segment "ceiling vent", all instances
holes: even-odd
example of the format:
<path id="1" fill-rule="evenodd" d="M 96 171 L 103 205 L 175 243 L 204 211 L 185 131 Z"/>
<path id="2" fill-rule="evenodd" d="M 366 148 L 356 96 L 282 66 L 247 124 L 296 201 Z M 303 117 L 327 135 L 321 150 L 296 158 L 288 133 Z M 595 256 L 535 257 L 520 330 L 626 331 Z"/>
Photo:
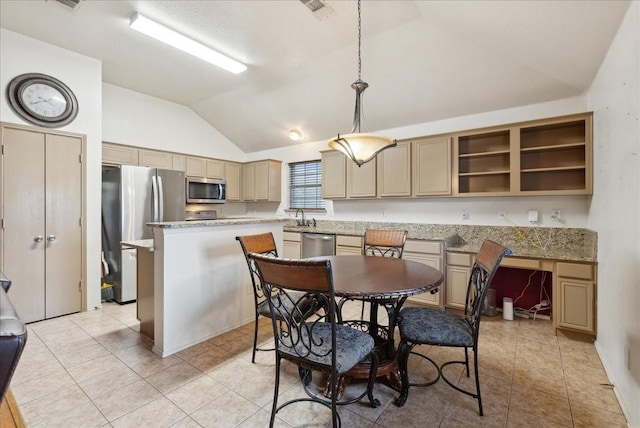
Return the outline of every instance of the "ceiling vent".
<path id="1" fill-rule="evenodd" d="M 54 3 L 56 3 L 72 10 L 75 10 L 79 8 L 83 0 L 48 0 L 46 1 L 51 1 Z"/>
<path id="2" fill-rule="evenodd" d="M 318 20 L 324 20 L 330 16 L 335 14 L 335 10 L 328 5 L 326 3 L 324 0 L 300 0 L 300 2 L 308 8 Z"/>

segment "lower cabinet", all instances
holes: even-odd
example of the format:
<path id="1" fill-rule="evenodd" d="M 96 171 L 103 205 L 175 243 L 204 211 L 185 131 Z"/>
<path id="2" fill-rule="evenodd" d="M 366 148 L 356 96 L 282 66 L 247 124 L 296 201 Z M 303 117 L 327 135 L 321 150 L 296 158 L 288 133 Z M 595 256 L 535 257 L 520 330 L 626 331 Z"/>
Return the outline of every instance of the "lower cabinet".
<path id="1" fill-rule="evenodd" d="M 411 240 L 407 240 L 404 247 L 403 255 L 403 259 L 416 261 L 427 265 L 437 269 L 443 272 L 443 246 L 441 241 Z M 416 303 L 441 308 L 444 306 L 443 298 L 444 292 L 444 283 L 437 292 L 433 294 L 429 292 L 409 297 L 408 301 Z"/>
<path id="2" fill-rule="evenodd" d="M 468 284 L 471 272 L 473 260 L 472 254 L 466 253 L 457 253 L 451 252 L 447 254 L 446 282 L 445 305 L 451 308 L 464 309 Z"/>
<path id="3" fill-rule="evenodd" d="M 336 235 L 336 255 L 362 255 L 363 238 L 359 236 Z"/>
<path id="4" fill-rule="evenodd" d="M 553 290 L 554 301 L 553 312 L 554 326 L 557 328 L 573 330 L 594 335 L 596 334 L 595 307 L 596 296 L 595 271 L 595 265 L 591 264 L 556 262 L 554 271 Z"/>
<path id="5" fill-rule="evenodd" d="M 301 234 L 294 232 L 284 232 L 283 243 L 283 252 L 282 257 L 286 258 L 299 259 L 301 256 Z"/>

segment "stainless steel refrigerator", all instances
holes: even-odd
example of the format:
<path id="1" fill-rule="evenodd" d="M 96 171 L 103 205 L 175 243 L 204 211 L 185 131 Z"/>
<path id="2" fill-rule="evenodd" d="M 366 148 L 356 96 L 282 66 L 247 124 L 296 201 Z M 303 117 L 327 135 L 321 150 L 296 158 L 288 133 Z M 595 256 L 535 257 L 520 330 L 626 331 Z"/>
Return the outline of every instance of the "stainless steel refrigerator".
<path id="1" fill-rule="evenodd" d="M 152 239 L 152 231 L 145 223 L 154 222 L 181 221 L 185 219 L 186 196 L 185 191 L 185 172 L 143 167 L 122 165 L 111 169 L 104 170 L 102 174 L 102 244 L 105 260 L 109 269 L 108 282 L 113 285 L 115 301 L 122 303 L 136 300 L 136 249 L 121 249 L 121 241 Z"/>

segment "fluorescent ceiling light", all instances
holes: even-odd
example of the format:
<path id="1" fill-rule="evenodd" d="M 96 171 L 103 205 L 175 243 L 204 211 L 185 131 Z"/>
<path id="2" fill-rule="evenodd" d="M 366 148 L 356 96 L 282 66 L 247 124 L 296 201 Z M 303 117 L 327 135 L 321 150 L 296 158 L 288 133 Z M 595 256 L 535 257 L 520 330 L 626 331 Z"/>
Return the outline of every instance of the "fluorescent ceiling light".
<path id="1" fill-rule="evenodd" d="M 135 13 L 132 17 L 130 23 L 130 28 L 184 51 L 235 74 L 245 71 L 248 68 L 243 64 L 220 53 L 204 45 L 149 19 L 139 13 Z"/>

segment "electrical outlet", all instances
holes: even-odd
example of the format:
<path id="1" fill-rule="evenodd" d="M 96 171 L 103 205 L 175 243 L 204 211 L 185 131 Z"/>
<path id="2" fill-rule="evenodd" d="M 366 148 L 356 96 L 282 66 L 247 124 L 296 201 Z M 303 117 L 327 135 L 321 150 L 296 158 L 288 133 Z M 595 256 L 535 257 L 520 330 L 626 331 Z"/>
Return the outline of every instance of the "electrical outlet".
<path id="1" fill-rule="evenodd" d="M 468 211 L 464 210 L 463 212 L 462 210 L 462 218 L 463 220 L 467 220 L 469 219 L 469 215 Z"/>
<path id="2" fill-rule="evenodd" d="M 531 223 L 537 223 L 538 221 L 538 210 L 532 209 L 528 211 L 528 221 Z"/>
<path id="3" fill-rule="evenodd" d="M 562 217 L 562 213 L 560 209 L 552 209 L 551 212 L 551 220 L 559 221 Z"/>
<path id="4" fill-rule="evenodd" d="M 625 366 L 629 372 L 631 369 L 630 365 L 631 361 L 630 352 L 630 348 L 629 344 L 625 344 L 624 349 L 624 360 Z"/>
<path id="5" fill-rule="evenodd" d="M 506 220 L 506 213 L 503 211 L 499 211 L 497 214 L 499 220 Z"/>

